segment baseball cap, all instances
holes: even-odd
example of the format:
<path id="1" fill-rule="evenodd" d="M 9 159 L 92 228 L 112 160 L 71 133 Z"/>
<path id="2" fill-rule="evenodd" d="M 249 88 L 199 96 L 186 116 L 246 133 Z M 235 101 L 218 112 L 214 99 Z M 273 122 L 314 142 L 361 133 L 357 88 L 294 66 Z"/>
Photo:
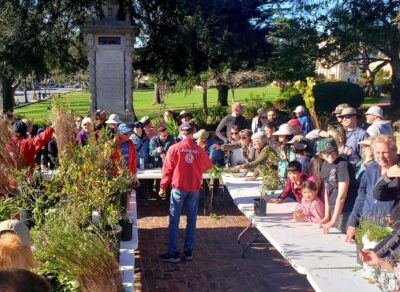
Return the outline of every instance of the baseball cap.
<path id="1" fill-rule="evenodd" d="M 130 127 L 129 128 L 127 124 L 123 123 L 122 123 L 118 126 L 117 131 L 120 133 L 125 134 L 131 132 L 132 132 L 132 129 Z"/>
<path id="2" fill-rule="evenodd" d="M 366 115 L 372 115 L 377 116 L 383 118 L 383 109 L 381 107 L 377 106 L 371 106 L 367 111 L 365 114 Z"/>
<path id="3" fill-rule="evenodd" d="M 162 122 L 158 124 L 156 128 L 157 132 L 159 132 L 166 129 L 167 127 L 165 123 Z"/>
<path id="4" fill-rule="evenodd" d="M 304 106 L 300 105 L 298 106 L 297 106 L 293 112 L 296 113 L 306 112 L 305 111 L 305 110 Z"/>
<path id="5" fill-rule="evenodd" d="M 140 121 L 142 124 L 146 124 L 147 123 L 151 120 L 149 116 L 143 116 L 140 120 Z"/>
<path id="6" fill-rule="evenodd" d="M 186 116 L 191 116 L 190 113 L 189 113 L 186 111 L 181 111 L 178 117 L 178 118 L 182 118 Z"/>
<path id="7" fill-rule="evenodd" d="M 142 128 L 143 127 L 143 123 L 140 122 L 140 121 L 136 121 L 133 123 L 133 127 L 136 128 Z"/>
<path id="8" fill-rule="evenodd" d="M 265 110 L 263 108 L 259 108 L 257 111 L 257 114 L 260 116 L 265 113 Z"/>
<path id="9" fill-rule="evenodd" d="M 298 126 L 301 127 L 301 125 L 298 119 L 292 119 L 290 120 L 289 120 L 287 124 L 294 128 L 294 127 Z"/>
<path id="10" fill-rule="evenodd" d="M 292 146 L 294 150 L 303 150 L 307 148 L 307 144 L 304 143 L 306 142 L 298 141 L 300 142 L 296 141 L 295 141 Z"/>
<path id="11" fill-rule="evenodd" d="M 23 122 L 19 120 L 13 123 L 13 130 L 14 132 L 22 135 L 26 135 L 27 131 L 27 125 Z"/>
<path id="12" fill-rule="evenodd" d="M 31 240 L 30 233 L 28 228 L 22 221 L 14 219 L 10 219 L 0 222 L 0 235 L 1 233 L 10 231 L 13 232 L 18 235 L 21 240 L 21 243 L 25 246 L 31 246 Z"/>
<path id="13" fill-rule="evenodd" d="M 337 145 L 334 139 L 332 138 L 323 138 L 317 142 L 317 153 L 330 152 L 338 149 Z"/>
<path id="14" fill-rule="evenodd" d="M 180 130 L 184 130 L 185 131 L 193 129 L 193 125 L 191 123 L 187 122 L 183 122 L 180 127 Z"/>

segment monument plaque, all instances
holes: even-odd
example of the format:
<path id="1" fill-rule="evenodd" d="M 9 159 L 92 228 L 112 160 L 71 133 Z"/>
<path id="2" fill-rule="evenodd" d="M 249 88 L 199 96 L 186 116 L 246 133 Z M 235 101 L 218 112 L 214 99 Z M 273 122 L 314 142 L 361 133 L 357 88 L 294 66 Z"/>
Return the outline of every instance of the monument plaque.
<path id="1" fill-rule="evenodd" d="M 117 1 L 107 1 L 102 6 L 105 17 L 96 21 L 91 25 L 87 25 L 82 28 L 85 38 L 85 42 L 87 47 L 89 66 L 90 111 L 92 113 L 99 109 L 103 109 L 110 113 L 116 113 L 120 115 L 121 119 L 129 122 L 133 120 L 132 73 L 133 47 L 136 36 L 138 33 L 138 29 L 127 21 L 118 19 L 119 12 L 121 8 Z"/>

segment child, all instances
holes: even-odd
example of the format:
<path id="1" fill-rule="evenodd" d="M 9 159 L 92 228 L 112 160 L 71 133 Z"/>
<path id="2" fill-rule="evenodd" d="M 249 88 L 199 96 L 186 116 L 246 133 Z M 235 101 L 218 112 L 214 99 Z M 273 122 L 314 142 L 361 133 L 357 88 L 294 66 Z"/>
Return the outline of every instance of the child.
<path id="1" fill-rule="evenodd" d="M 300 222 L 305 222 L 320 223 L 324 217 L 324 203 L 319 199 L 317 195 L 318 189 L 316 184 L 312 181 L 307 180 L 303 182 L 301 190 L 302 196 L 301 204 L 299 204 L 293 214 L 293 220 Z"/>
<path id="2" fill-rule="evenodd" d="M 287 175 L 288 177 L 285 182 L 284 189 L 278 198 L 270 200 L 270 202 L 275 203 L 280 203 L 284 200 L 290 195 L 294 197 L 294 198 L 299 204 L 302 198 L 301 189 L 303 182 L 307 180 L 307 176 L 302 173 L 302 168 L 301 164 L 297 161 L 289 162 L 287 169 Z"/>

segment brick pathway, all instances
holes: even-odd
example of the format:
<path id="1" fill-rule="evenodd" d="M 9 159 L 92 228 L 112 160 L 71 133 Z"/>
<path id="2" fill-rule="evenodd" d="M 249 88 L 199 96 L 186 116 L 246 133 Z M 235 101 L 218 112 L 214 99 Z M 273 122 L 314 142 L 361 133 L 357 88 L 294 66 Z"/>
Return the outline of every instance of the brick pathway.
<path id="1" fill-rule="evenodd" d="M 139 246 L 135 260 L 135 291 L 147 291 L 151 292 L 166 291 L 180 292 L 191 291 L 313 291 L 305 276 L 297 273 L 280 255 L 269 243 L 259 244 L 247 252 L 245 260 L 240 257 L 240 250 L 236 238 L 239 233 L 249 222 L 246 217 L 239 212 L 228 195 L 219 195 L 215 197 L 214 212 L 220 216 L 198 216 L 195 251 L 193 262 L 183 262 L 176 264 L 162 263 L 158 262 L 158 255 L 166 252 L 168 216 L 167 218 L 168 205 L 167 201 L 150 201 L 145 204 L 138 203 Z M 180 246 L 183 246 L 183 233 L 186 222 L 186 217 L 181 215 Z M 247 237 L 251 238 L 252 232 L 247 232 Z"/>

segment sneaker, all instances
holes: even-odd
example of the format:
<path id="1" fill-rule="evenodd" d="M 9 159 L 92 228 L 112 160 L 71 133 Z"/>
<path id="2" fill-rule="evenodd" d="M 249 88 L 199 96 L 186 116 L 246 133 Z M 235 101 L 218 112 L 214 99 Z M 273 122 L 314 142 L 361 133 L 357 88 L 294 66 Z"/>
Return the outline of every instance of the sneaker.
<path id="1" fill-rule="evenodd" d="M 173 255 L 168 254 L 170 253 L 166 253 L 159 256 L 159 260 L 162 262 L 177 263 L 179 263 L 181 260 L 180 256 L 179 258 L 179 253 L 176 253 Z"/>
<path id="2" fill-rule="evenodd" d="M 191 261 L 193 260 L 193 256 L 192 252 L 184 252 L 184 254 L 183 259 L 187 261 Z"/>

